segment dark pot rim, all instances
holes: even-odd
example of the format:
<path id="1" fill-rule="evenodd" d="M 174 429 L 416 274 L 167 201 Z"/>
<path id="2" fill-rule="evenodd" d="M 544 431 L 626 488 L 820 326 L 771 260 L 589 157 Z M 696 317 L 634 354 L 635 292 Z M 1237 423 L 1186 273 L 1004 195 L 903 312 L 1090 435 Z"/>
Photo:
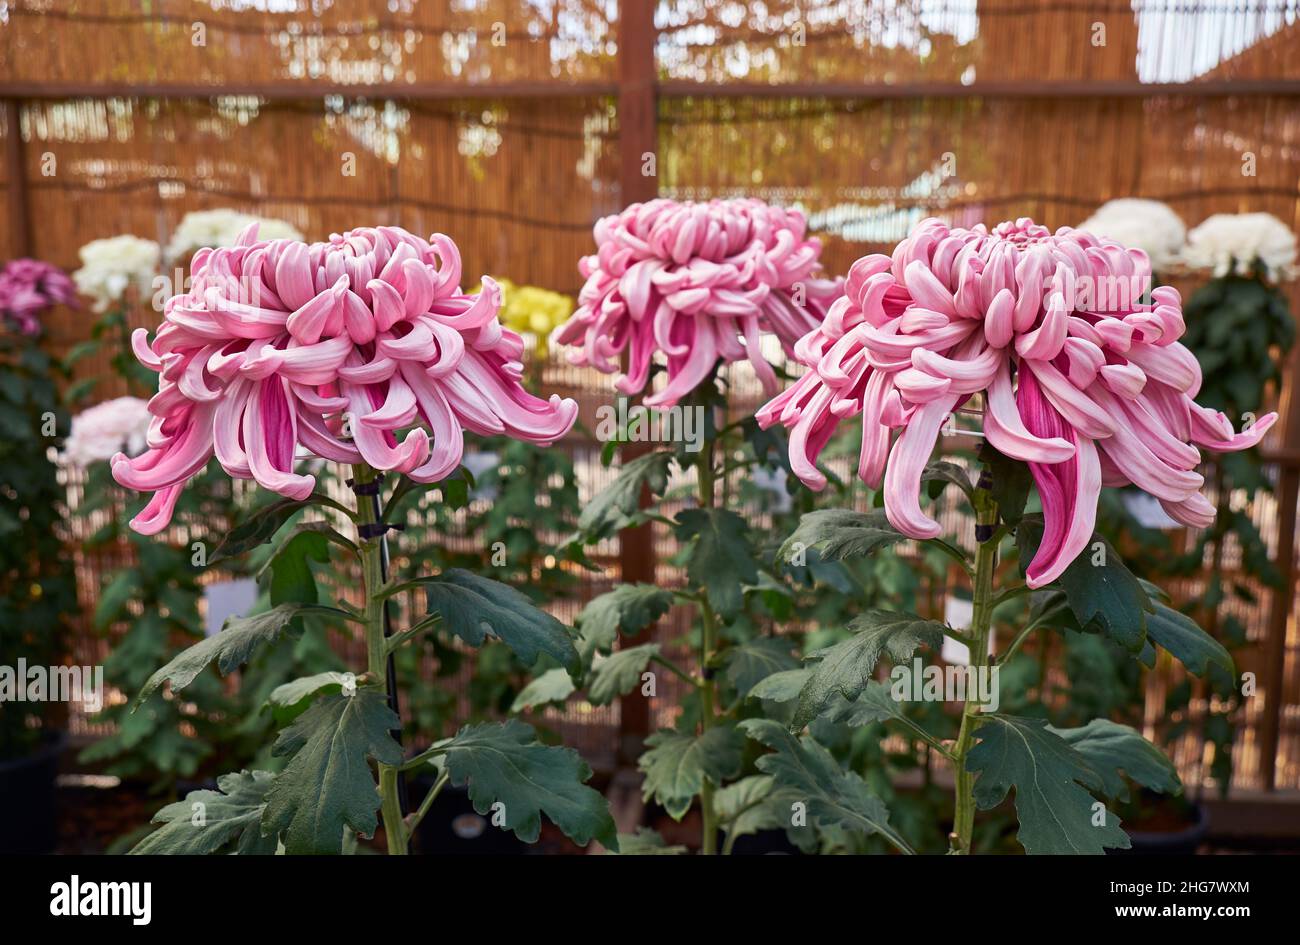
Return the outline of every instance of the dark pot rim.
<path id="1" fill-rule="evenodd" d="M 1125 830 L 1133 841 L 1151 844 L 1164 844 L 1178 842 L 1203 836 L 1208 832 L 1210 821 L 1209 809 L 1202 803 L 1198 801 L 1191 804 L 1196 819 L 1179 830 L 1162 832 L 1135 830 Z"/>
<path id="2" fill-rule="evenodd" d="M 41 747 L 29 754 L 6 760 L 0 760 L 0 775 L 5 774 L 29 767 L 34 767 L 45 763 L 60 756 L 66 748 L 68 743 L 68 734 L 62 730 L 47 730 L 44 734 Z"/>

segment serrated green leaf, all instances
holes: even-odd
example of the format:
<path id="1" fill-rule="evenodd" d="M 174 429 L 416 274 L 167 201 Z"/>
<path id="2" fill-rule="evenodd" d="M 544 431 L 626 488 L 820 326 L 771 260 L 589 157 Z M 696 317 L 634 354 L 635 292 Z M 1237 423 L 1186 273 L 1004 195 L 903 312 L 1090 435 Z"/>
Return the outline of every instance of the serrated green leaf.
<path id="1" fill-rule="evenodd" d="M 579 666 L 578 654 L 568 629 L 553 616 L 537 607 L 529 598 L 514 588 L 461 569 L 449 569 L 439 576 L 419 578 L 392 589 L 391 594 L 421 586 L 426 591 L 427 613 L 441 615 L 445 628 L 472 646 L 481 646 L 490 635 L 508 646 L 525 665 L 532 666 L 542 654 L 547 654 L 567 668 L 576 672 Z"/>
<path id="2" fill-rule="evenodd" d="M 727 509 L 685 509 L 676 516 L 678 537 L 683 543 L 692 542 L 687 555 L 686 571 L 692 582 L 706 590 L 710 604 L 717 613 L 725 618 L 737 614 L 743 605 L 743 585 L 757 583 L 758 571 L 748 541 L 748 525 L 740 515 Z"/>
<path id="3" fill-rule="evenodd" d="M 1145 641 L 1147 617 L 1152 605 L 1141 584 L 1125 565 L 1116 551 L 1100 536 L 1094 534 L 1092 543 L 1062 572 L 1059 583 L 1080 628 L 1101 631 L 1130 652 L 1140 652 Z M 1022 572 L 1028 567 L 1041 540 L 1043 525 L 1039 516 L 1026 516 L 1016 531 Z"/>
<path id="4" fill-rule="evenodd" d="M 563 703 L 575 690 L 575 686 L 568 672 L 562 668 L 553 668 L 534 678 L 519 693 L 509 709 L 513 713 L 518 713 L 553 703 Z"/>
<path id="5" fill-rule="evenodd" d="M 619 849 L 616 854 L 625 856 L 646 855 L 682 855 L 688 852 L 687 847 L 680 845 L 667 846 L 661 835 L 652 829 L 645 827 L 640 827 L 635 834 L 618 834 Z"/>
<path id="6" fill-rule="evenodd" d="M 641 677 L 652 658 L 660 652 L 659 644 L 650 643 L 619 650 L 595 664 L 587 688 L 588 699 L 595 705 L 605 705 L 611 703 L 615 698 L 636 688 L 641 682 Z"/>
<path id="7" fill-rule="evenodd" d="M 765 830 L 784 828 L 789 825 L 789 810 L 772 803 L 775 793 L 775 779 L 769 775 L 752 775 L 720 789 L 714 794 L 713 806 L 721 828 L 730 838 L 755 834 Z"/>
<path id="8" fill-rule="evenodd" d="M 292 636 L 297 632 L 293 626 L 296 617 L 308 614 L 331 616 L 341 619 L 354 619 L 343 611 L 321 605 L 283 604 L 251 617 L 233 617 L 227 620 L 222 631 L 183 651 L 148 679 L 133 702 L 135 707 L 165 682 L 170 681 L 172 690 L 177 691 L 188 686 L 207 665 L 216 661 L 221 674 L 226 675 L 247 661 L 260 645 L 274 642 L 284 635 Z"/>
<path id="9" fill-rule="evenodd" d="M 644 775 L 643 794 L 645 800 L 655 799 L 675 820 L 681 820 L 689 809 L 695 796 L 699 794 L 706 778 L 716 786 L 739 773 L 744 743 L 739 731 L 732 725 L 718 725 L 699 734 L 663 729 L 646 738 L 646 750 L 637 763 Z"/>
<path id="10" fill-rule="evenodd" d="M 338 672 L 323 672 L 312 676 L 302 677 L 277 686 L 268 696 L 267 703 L 277 724 L 284 725 L 301 715 L 319 695 L 340 692 L 346 684 L 354 680 L 353 674 Z"/>
<path id="11" fill-rule="evenodd" d="M 673 456 L 671 452 L 652 452 L 636 458 L 624 464 L 617 477 L 588 503 L 579 516 L 578 530 L 590 542 L 610 535 L 637 521 L 640 500 L 643 484 L 652 494 L 661 495 L 667 488 L 669 469 Z"/>
<path id="12" fill-rule="evenodd" d="M 749 737 L 775 750 L 755 762 L 759 770 L 772 776 L 779 787 L 805 803 L 810 818 L 820 826 L 837 827 L 851 831 L 879 834 L 904 853 L 912 853 L 911 848 L 889 823 L 888 811 L 882 801 L 855 772 L 844 770 L 825 748 L 810 737 L 797 738 L 777 722 L 767 719 L 748 719 L 739 724 Z"/>
<path id="13" fill-rule="evenodd" d="M 571 749 L 547 746 L 537 742 L 533 728 L 515 719 L 502 723 L 485 723 L 466 727 L 440 746 L 453 786 L 467 785 L 470 798 L 477 813 L 487 815 L 499 801 L 504 807 L 505 824 L 523 841 L 533 843 L 540 833 L 540 816 L 544 814 L 573 841 L 583 847 L 594 838 L 611 849 L 618 850 L 617 832 L 604 797 L 585 784 L 592 774 L 590 767 Z"/>
<path id="14" fill-rule="evenodd" d="M 777 560 L 789 562 L 801 552 L 816 548 L 822 560 L 834 561 L 853 556 L 870 555 L 884 547 L 908 539 L 890 525 L 884 511 L 857 512 L 844 509 L 825 509 L 811 512 L 802 516 L 795 531 L 782 545 L 777 554 Z"/>
<path id="15" fill-rule="evenodd" d="M 1061 738 L 1083 757 L 1102 780 L 1101 791 L 1107 797 L 1122 801 L 1128 800 L 1129 792 L 1121 772 L 1148 789 L 1167 794 L 1175 794 L 1181 792 L 1181 783 L 1173 764 L 1160 749 L 1147 740 L 1136 729 L 1098 717 L 1082 727 L 1062 729 L 1049 726 L 1049 730 Z"/>
<path id="16" fill-rule="evenodd" d="M 800 693 L 813 674 L 812 667 L 804 667 L 795 669 L 775 673 L 765 678 L 749 689 L 748 697 L 779 703 L 791 702 L 797 699 Z"/>
<path id="17" fill-rule="evenodd" d="M 164 825 L 140 841 L 130 852 L 134 855 L 206 855 L 221 852 L 232 841 L 236 841 L 234 851 L 241 855 L 274 855 L 277 849 L 277 835 L 262 837 L 261 822 L 267 796 L 276 777 L 271 772 L 242 770 L 238 773 L 224 774 L 217 779 L 218 791 L 198 790 L 186 795 L 185 799 L 165 806 L 152 818 L 152 823 Z"/>
<path id="18" fill-rule="evenodd" d="M 1152 612 L 1147 615 L 1146 628 L 1148 640 L 1168 651 L 1196 676 L 1205 677 L 1215 668 L 1222 671 L 1231 680 L 1237 675 L 1231 654 L 1193 620 L 1185 614 L 1168 606 L 1161 601 L 1152 599 Z"/>
<path id="19" fill-rule="evenodd" d="M 945 626 L 910 613 L 870 610 L 852 619 L 848 628 L 854 635 L 830 647 L 816 650 L 804 658 L 812 664 L 812 674 L 802 689 L 791 728 L 798 730 L 822 713 L 836 693 L 852 702 L 872 679 L 875 667 L 883 652 L 895 663 L 906 661 L 922 644 L 936 650 L 941 646 Z"/>
<path id="20" fill-rule="evenodd" d="M 880 722 L 893 721 L 905 723 L 909 728 L 913 725 L 904 712 L 903 703 L 893 697 L 890 683 L 873 679 L 864 687 L 855 700 L 832 705 L 827 711 L 827 717 L 832 721 L 858 727 Z"/>
<path id="21" fill-rule="evenodd" d="M 930 490 L 930 498 L 937 498 L 943 487 L 949 484 L 956 485 L 969 501 L 973 501 L 974 489 L 967 471 L 963 466 L 947 461 L 940 460 L 929 463 L 924 469 L 921 476 L 921 481 L 939 486 Z"/>
<path id="22" fill-rule="evenodd" d="M 1130 842 L 1115 813 L 1105 811 L 1102 826 L 1094 826 L 1094 805 L 1099 803 L 1087 789 L 1101 790 L 1102 779 L 1066 741 L 1048 729 L 1045 720 L 986 714 L 973 734 L 978 742 L 967 755 L 966 770 L 977 774 L 973 796 L 979 808 L 987 810 L 999 805 L 1013 786 L 1019 823 L 1018 839 L 1028 854 L 1103 854 L 1106 848 L 1129 848 Z"/>
<path id="23" fill-rule="evenodd" d="M 283 499 L 258 509 L 242 522 L 238 524 L 225 535 L 210 559 L 213 564 L 225 559 L 236 557 L 272 539 L 279 530 L 295 515 L 304 509 L 318 502 L 320 497 L 314 495 L 305 500 Z"/>
<path id="24" fill-rule="evenodd" d="M 263 830 L 283 833 L 286 851 L 291 854 L 340 854 L 345 825 L 367 837 L 374 835 L 380 799 L 374 774 L 367 759 L 390 765 L 401 765 L 403 752 L 390 733 L 401 728 L 400 719 L 388 706 L 384 696 L 376 689 L 359 689 L 352 695 L 330 695 L 314 704 L 290 726 L 282 731 L 273 747 L 273 756 L 292 756 L 283 771 L 278 774 L 268 794 Z"/>
<path id="25" fill-rule="evenodd" d="M 672 592 L 647 584 L 630 584 L 617 587 L 592 599 L 577 616 L 575 622 L 580 632 L 578 648 L 584 664 L 589 664 L 592 656 L 597 652 L 611 649 L 619 634 L 634 635 L 649 626 L 665 614 L 673 604 Z"/>
<path id="26" fill-rule="evenodd" d="M 755 685 L 774 674 L 799 668 L 799 663 L 792 653 L 789 641 L 778 637 L 761 637 L 730 648 L 726 651 L 724 676 L 730 685 L 742 696 L 747 695 Z"/>

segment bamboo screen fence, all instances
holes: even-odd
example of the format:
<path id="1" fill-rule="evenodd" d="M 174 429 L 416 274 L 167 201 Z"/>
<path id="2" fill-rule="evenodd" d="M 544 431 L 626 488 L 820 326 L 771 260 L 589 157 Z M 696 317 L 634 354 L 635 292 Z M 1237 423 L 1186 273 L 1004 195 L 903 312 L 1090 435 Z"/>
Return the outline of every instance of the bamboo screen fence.
<path id="1" fill-rule="evenodd" d="M 877 0 L 867 3 L 773 0 L 755 14 L 746 4 L 680 0 L 646 3 L 498 0 L 453 4 L 401 0 L 165 1 L 144 5 L 123 0 L 16 0 L 0 8 L 1 185 L 7 209 L 0 233 L 0 258 L 29 254 L 75 269 L 79 245 L 126 231 L 163 242 L 188 210 L 230 206 L 288 220 L 313 239 L 364 222 L 451 233 L 463 250 L 466 274 L 488 273 L 576 294 L 578 257 L 590 251 L 595 218 L 655 193 L 691 199 L 743 193 L 806 208 L 831 272 L 887 247 L 928 214 L 968 223 L 1029 215 L 1051 227 L 1077 223 L 1110 197 L 1142 196 L 1165 200 L 1192 226 L 1216 211 L 1268 211 L 1300 230 L 1300 0 L 1095 0 Z M 1250 509 L 1287 579 L 1282 594 L 1266 591 L 1240 615 L 1252 634 L 1242 667 L 1257 672 L 1262 693 L 1245 709 L 1234 783 L 1241 790 L 1300 787 L 1300 645 L 1294 620 L 1296 498 L 1300 483 L 1300 414 L 1289 389 L 1278 393 L 1287 420 L 1266 444 L 1277 491 Z M 614 752 L 614 726 L 634 734 L 663 719 L 630 703 L 620 710 L 555 713 L 585 751 Z M 661 536 L 645 533 L 614 547 L 629 578 L 672 580 Z M 545 383 L 581 396 L 587 410 L 608 398 L 604 379 L 551 363 Z M 86 314 L 62 310 L 49 323 L 50 344 L 63 351 L 86 335 Z M 584 444 L 575 443 L 586 498 L 606 475 Z M 1177 754 L 1188 779 L 1202 778 L 1203 745 L 1185 738 Z M 1148 703 L 1156 717 L 1172 671 L 1152 674 Z M 100 575 L 89 565 L 81 576 L 83 599 L 92 600 Z M 151 327 L 158 315 L 141 305 L 134 318 Z M 642 174 L 647 152 L 656 157 L 655 176 Z M 1255 176 L 1243 174 L 1245 155 L 1254 154 Z"/>

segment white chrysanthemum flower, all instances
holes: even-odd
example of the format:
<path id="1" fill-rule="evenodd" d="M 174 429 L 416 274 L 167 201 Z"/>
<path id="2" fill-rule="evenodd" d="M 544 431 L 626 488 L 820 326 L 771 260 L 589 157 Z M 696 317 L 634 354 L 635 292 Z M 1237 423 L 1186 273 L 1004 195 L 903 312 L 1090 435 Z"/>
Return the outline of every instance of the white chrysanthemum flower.
<path id="1" fill-rule="evenodd" d="M 167 260 L 177 260 L 188 256 L 200 248 L 213 248 L 234 246 L 240 233 L 251 223 L 258 223 L 258 239 L 287 239 L 303 241 L 304 235 L 290 224 L 281 220 L 256 216 L 227 208 L 190 212 L 184 216 L 168 243 L 166 254 Z"/>
<path id="2" fill-rule="evenodd" d="M 1079 225 L 1077 229 L 1117 241 L 1123 246 L 1143 250 L 1149 256 L 1153 271 L 1160 272 L 1177 260 L 1186 238 L 1186 227 L 1180 217 L 1167 205 L 1159 201 L 1135 198 L 1122 198 L 1109 201 L 1101 206 L 1090 218 Z"/>
<path id="3" fill-rule="evenodd" d="M 146 401 L 135 397 L 120 397 L 94 406 L 78 414 L 73 418 L 69 435 L 65 441 L 64 456 L 69 464 L 84 469 L 101 462 L 106 462 L 119 452 L 125 452 L 129 457 L 138 455 L 147 449 L 147 434 L 152 417 Z"/>
<path id="4" fill-rule="evenodd" d="M 1183 256 L 1185 262 L 1192 267 L 1212 270 L 1216 278 L 1235 271 L 1239 275 L 1249 275 L 1257 260 L 1263 265 L 1268 279 L 1274 282 L 1289 278 L 1296 273 L 1297 243 L 1295 234 L 1278 218 L 1268 213 L 1248 213 L 1244 214 L 1216 214 L 1209 217 L 1190 232 Z"/>
<path id="5" fill-rule="evenodd" d="M 110 238 L 94 240 L 82 246 L 78 252 L 83 266 L 73 273 L 73 279 L 79 292 L 95 300 L 94 311 L 103 312 L 113 303 L 122 299 L 131 286 L 136 286 L 142 296 L 147 295 L 157 274 L 160 260 L 160 247 L 156 242 L 129 235 L 123 235 Z"/>

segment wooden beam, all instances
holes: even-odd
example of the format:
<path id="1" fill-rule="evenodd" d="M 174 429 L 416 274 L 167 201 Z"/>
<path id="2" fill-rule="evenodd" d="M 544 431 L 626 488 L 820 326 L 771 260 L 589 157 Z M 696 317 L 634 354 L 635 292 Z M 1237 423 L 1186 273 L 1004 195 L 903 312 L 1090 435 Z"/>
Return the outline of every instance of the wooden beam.
<path id="1" fill-rule="evenodd" d="M 1276 790 L 1277 758 L 1280 741 L 1285 692 L 1286 641 L 1296 590 L 1296 540 L 1297 506 L 1300 501 L 1300 466 L 1283 462 L 1279 467 L 1277 491 L 1278 512 L 1276 568 L 1281 577 L 1281 584 L 1274 590 L 1265 637 L 1262 647 L 1264 711 L 1260 724 L 1260 774 L 1265 791 Z M 1292 386 L 1287 399 L 1283 440 L 1279 454 L 1293 454 L 1300 449 L 1300 392 Z M 1290 377 L 1297 377 L 1296 366 L 1300 355 L 1292 355 Z"/>
<path id="2" fill-rule="evenodd" d="M 473 82 L 430 81 L 409 83 L 347 84 L 306 80 L 247 83 L 22 82 L 0 82 L 0 98 L 55 100 L 74 98 L 136 97 L 201 99 L 240 96 L 276 101 L 340 96 L 349 99 L 437 100 L 497 98 L 620 97 L 638 88 L 642 97 L 724 97 L 861 99 L 958 98 L 1046 98 L 1283 96 L 1300 95 L 1300 79 L 1207 80 L 1176 83 L 1143 83 L 1135 80 L 989 81 L 966 84 L 954 82 L 795 82 L 769 83 L 742 81 L 714 83 L 685 80 L 658 80 L 655 73 L 652 11 L 632 9 L 640 4 L 626 3 L 628 21 L 645 24 L 646 32 L 639 36 L 620 33 L 619 77 L 617 82 L 575 82 L 524 80 Z M 644 60 L 646 46 L 649 50 L 649 71 Z"/>
<path id="3" fill-rule="evenodd" d="M 1229 81 L 1219 80 L 1179 83 L 1144 83 L 1132 80 L 1078 80 L 1039 82 L 1017 81 L 989 81 L 969 84 L 933 82 L 875 83 L 839 82 L 800 82 L 767 83 L 742 81 L 719 83 L 696 82 L 687 80 L 666 80 L 658 84 L 660 94 L 667 97 L 726 97 L 868 99 L 957 98 L 1081 98 L 1189 96 L 1199 97 L 1252 95 L 1271 96 L 1300 95 L 1300 80 L 1291 79 Z"/>
<path id="4" fill-rule="evenodd" d="M 344 84 L 312 81 L 259 83 L 133 83 L 129 82 L 65 83 L 0 82 L 0 97 L 49 100 L 77 98 L 120 98 L 205 99 L 224 97 L 252 97 L 272 101 L 315 99 L 327 96 L 340 96 L 347 99 L 438 100 L 498 98 L 611 97 L 619 92 L 620 85 L 610 82 L 588 82 L 524 81 L 386 83 L 382 84 Z"/>
<path id="5" fill-rule="evenodd" d="M 16 257 L 31 256 L 32 244 L 25 161 L 20 122 L 21 108 L 17 100 L 9 98 L 3 102 L 6 132 L 5 142 L 7 219 L 11 256 Z"/>
<path id="6" fill-rule="evenodd" d="M 657 176 L 645 174 L 645 154 L 657 154 L 657 120 L 654 5 L 644 0 L 620 0 L 618 46 L 619 75 L 618 112 L 621 202 L 625 205 L 654 199 L 658 192 Z M 626 767 L 633 767 L 652 726 L 649 701 L 641 695 L 638 687 L 620 700 L 619 764 Z M 656 583 L 656 561 L 652 524 L 622 531 L 620 538 L 621 577 L 624 582 Z M 627 444 L 622 454 L 625 462 L 646 452 L 647 443 Z M 645 629 L 638 639 L 652 639 L 656 628 Z M 644 487 L 640 501 L 643 507 L 650 502 L 649 492 Z"/>

